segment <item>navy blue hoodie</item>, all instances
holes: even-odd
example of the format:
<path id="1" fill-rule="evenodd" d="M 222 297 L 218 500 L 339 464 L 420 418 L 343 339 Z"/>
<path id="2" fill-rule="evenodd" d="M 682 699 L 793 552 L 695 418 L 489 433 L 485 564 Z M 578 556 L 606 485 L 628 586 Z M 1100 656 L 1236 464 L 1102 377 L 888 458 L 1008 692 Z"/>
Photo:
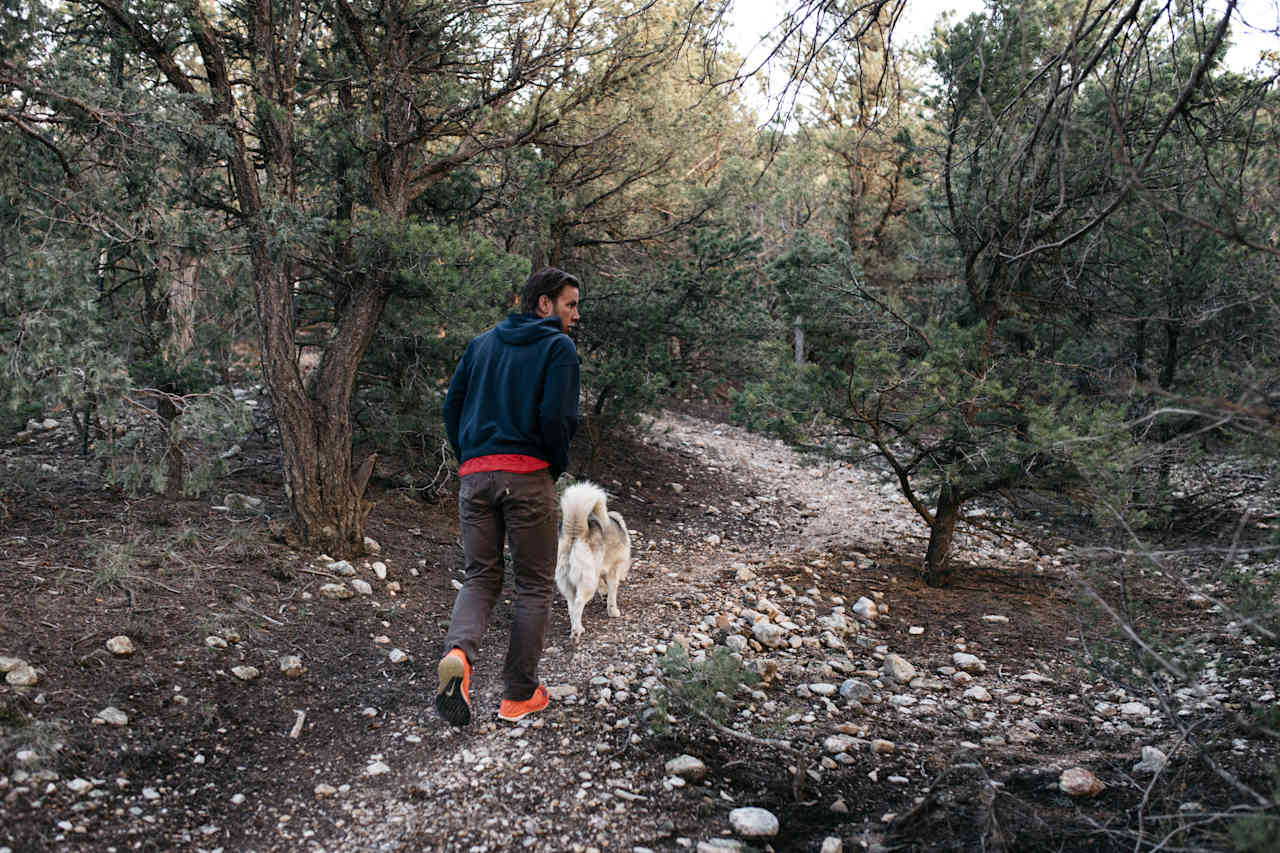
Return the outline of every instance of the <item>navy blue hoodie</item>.
<path id="1" fill-rule="evenodd" d="M 554 480 L 568 467 L 568 449 L 578 424 L 579 364 L 575 344 L 563 331 L 558 316 L 543 318 L 525 314 L 509 314 L 502 323 L 470 341 L 453 375 L 443 406 L 448 440 L 459 462 L 490 454 L 520 454 L 547 461 Z"/>

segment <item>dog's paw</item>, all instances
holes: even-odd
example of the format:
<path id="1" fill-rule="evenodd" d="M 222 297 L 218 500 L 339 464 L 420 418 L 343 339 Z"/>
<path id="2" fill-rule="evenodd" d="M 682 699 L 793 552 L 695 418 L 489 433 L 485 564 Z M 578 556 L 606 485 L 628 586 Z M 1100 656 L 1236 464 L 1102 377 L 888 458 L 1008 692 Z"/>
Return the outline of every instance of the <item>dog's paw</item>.
<path id="1" fill-rule="evenodd" d="M 608 615 L 611 617 L 621 617 L 621 612 L 618 607 L 613 607 L 608 609 Z"/>
<path id="2" fill-rule="evenodd" d="M 580 640 L 584 633 L 584 629 L 580 627 L 571 630 L 571 640 L 576 643 Z"/>

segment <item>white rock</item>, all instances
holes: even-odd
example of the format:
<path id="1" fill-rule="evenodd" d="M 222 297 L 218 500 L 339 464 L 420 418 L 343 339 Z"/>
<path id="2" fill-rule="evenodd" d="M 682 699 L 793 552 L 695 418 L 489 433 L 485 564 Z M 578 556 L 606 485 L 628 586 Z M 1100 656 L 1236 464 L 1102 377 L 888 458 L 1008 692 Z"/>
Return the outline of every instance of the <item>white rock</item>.
<path id="1" fill-rule="evenodd" d="M 742 566 L 737 569 L 736 576 L 736 581 L 742 583 L 748 583 L 756 579 L 755 573 L 749 568 L 745 566 Z"/>
<path id="2" fill-rule="evenodd" d="M 840 838 L 833 836 L 829 836 L 824 839 L 820 848 L 820 853 L 843 853 L 844 849 L 843 842 Z"/>
<path id="3" fill-rule="evenodd" d="M 964 652 L 957 652 L 952 655 L 952 659 L 954 666 L 963 671 L 973 674 L 980 674 L 986 671 L 986 666 L 984 662 L 976 656 L 972 654 Z"/>
<path id="4" fill-rule="evenodd" d="M 144 787 L 142 790 L 142 795 L 145 800 L 150 801 L 154 801 L 160 799 L 161 795 L 155 788 L 149 787 Z"/>
<path id="5" fill-rule="evenodd" d="M 877 738 L 870 741 L 870 751 L 874 754 L 890 754 L 895 751 L 896 747 L 894 742 L 884 739 Z"/>
<path id="6" fill-rule="evenodd" d="M 380 580 L 385 580 L 387 576 L 387 567 L 385 563 L 381 561 L 376 561 L 371 564 L 371 567 L 376 577 Z"/>
<path id="7" fill-rule="evenodd" d="M 1008 616 L 1001 615 L 983 615 L 982 621 L 990 623 L 1007 623 L 1010 621 Z"/>
<path id="8" fill-rule="evenodd" d="M 136 650 L 130 638 L 124 635 L 118 635 L 107 640 L 106 647 L 113 655 L 120 657 L 126 657 L 134 654 Z"/>
<path id="9" fill-rule="evenodd" d="M 766 647 L 771 648 L 778 648 L 786 644 L 786 632 L 779 626 L 767 621 L 759 621 L 752 626 L 752 633 L 756 640 Z"/>
<path id="10" fill-rule="evenodd" d="M 78 777 L 67 782 L 66 787 L 74 793 L 78 795 L 82 795 L 92 790 L 95 786 L 91 781 Z"/>
<path id="11" fill-rule="evenodd" d="M 122 711 L 112 706 L 108 706 L 97 713 L 91 722 L 100 725 L 124 726 L 128 724 L 129 720 L 128 716 Z"/>
<path id="12" fill-rule="evenodd" d="M 740 653 L 745 652 L 748 646 L 748 641 L 743 635 L 734 634 L 726 637 L 724 645 L 731 650 Z"/>
<path id="13" fill-rule="evenodd" d="M 920 626 L 910 626 L 907 632 L 911 635 L 916 636 L 922 635 L 924 632 L 924 628 Z"/>
<path id="14" fill-rule="evenodd" d="M 1076 797 L 1093 796 L 1102 791 L 1106 786 L 1093 773 L 1083 767 L 1074 767 L 1063 771 L 1059 780 L 1059 786 L 1062 791 L 1070 796 Z"/>
<path id="15" fill-rule="evenodd" d="M 821 682 L 817 683 L 812 683 L 807 686 L 814 695 L 827 698 L 836 695 L 838 691 L 837 685 L 830 683 Z"/>
<path id="16" fill-rule="evenodd" d="M 34 668 L 25 662 L 19 662 L 19 664 L 8 671 L 5 676 L 6 683 L 15 687 L 28 687 L 36 685 L 39 680 L 38 674 Z"/>
<path id="17" fill-rule="evenodd" d="M 978 702 L 986 703 L 992 701 L 992 696 L 986 688 L 980 685 L 974 685 L 964 691 L 963 697 Z"/>
<path id="18" fill-rule="evenodd" d="M 206 646 L 216 649 L 224 649 L 228 647 L 227 641 L 222 637 L 214 635 L 210 635 L 205 638 L 205 642 Z"/>
<path id="19" fill-rule="evenodd" d="M 320 594 L 325 597 L 338 600 L 351 598 L 355 596 L 355 592 L 345 585 L 333 583 L 324 583 L 319 589 Z"/>
<path id="20" fill-rule="evenodd" d="M 8 656 L 0 656 L 0 672 L 7 673 L 15 669 L 20 666 L 26 666 L 28 662 L 19 658 Z"/>
<path id="21" fill-rule="evenodd" d="M 1151 715 L 1151 709 L 1143 703 L 1134 701 L 1124 703 L 1119 706 L 1119 712 L 1121 716 L 1134 717 L 1145 717 Z"/>
<path id="22" fill-rule="evenodd" d="M 389 661 L 394 664 L 402 663 L 408 660 L 409 658 L 408 654 L 397 648 L 393 648 L 390 652 L 388 656 Z"/>
<path id="23" fill-rule="evenodd" d="M 370 596 L 373 592 L 372 586 L 365 580 L 358 578 L 354 578 L 349 581 L 350 586 L 359 594 L 363 596 Z"/>
<path id="24" fill-rule="evenodd" d="M 380 775 L 391 772 L 391 768 L 382 761 L 373 761 L 365 768 L 365 775 L 374 776 Z"/>
<path id="25" fill-rule="evenodd" d="M 1154 775 L 1161 772 L 1168 763 L 1168 757 L 1159 749 L 1153 746 L 1143 746 L 1141 752 L 1142 756 L 1140 761 L 1133 766 L 1133 773 Z"/>
<path id="26" fill-rule="evenodd" d="M 829 735 L 824 739 L 823 744 L 824 751 L 833 755 L 850 752 L 857 745 L 857 741 L 853 736 L 842 734 Z"/>
<path id="27" fill-rule="evenodd" d="M 20 764 L 33 764 L 39 762 L 39 754 L 33 750 L 29 749 L 20 749 L 15 754 L 16 761 Z"/>
<path id="28" fill-rule="evenodd" d="M 345 560 L 340 560 L 331 562 L 326 565 L 327 570 L 341 577 L 351 577 L 357 574 L 355 567 L 349 562 Z"/>
<path id="29" fill-rule="evenodd" d="M 305 668 L 300 657 L 295 655 L 285 655 L 280 657 L 278 662 L 281 673 L 290 678 L 297 678 L 302 676 L 305 672 Z"/>
<path id="30" fill-rule="evenodd" d="M 779 823 L 777 817 L 767 810 L 756 807 L 743 807 L 732 810 L 729 817 L 731 826 L 736 833 L 745 838 L 764 838 L 776 836 L 779 830 Z"/>
<path id="31" fill-rule="evenodd" d="M 326 783 L 319 783 L 313 788 L 314 794 L 317 798 L 323 798 L 332 796 L 338 792 L 338 789 L 331 785 Z"/>
<path id="32" fill-rule="evenodd" d="M 879 615 L 875 602 L 868 598 L 864 597 L 860 597 L 855 603 L 852 608 L 853 613 L 863 619 L 874 621 Z"/>
<path id="33" fill-rule="evenodd" d="M 248 665 L 242 665 L 231 668 L 232 674 L 239 679 L 246 682 L 255 680 L 260 676 L 260 672 L 256 667 Z"/>
<path id="34" fill-rule="evenodd" d="M 888 654 L 881 668 L 883 674 L 899 683 L 906 684 L 916 677 L 917 673 L 913 665 L 899 654 Z"/>
<path id="35" fill-rule="evenodd" d="M 667 774 L 677 776 L 688 782 L 701 782 L 706 776 L 709 770 L 702 761 L 695 757 L 687 754 L 683 754 L 666 762 L 665 769 Z"/>
<path id="36" fill-rule="evenodd" d="M 369 536 L 364 536 L 363 543 L 366 550 L 371 553 L 380 553 L 381 547 L 379 543 Z"/>

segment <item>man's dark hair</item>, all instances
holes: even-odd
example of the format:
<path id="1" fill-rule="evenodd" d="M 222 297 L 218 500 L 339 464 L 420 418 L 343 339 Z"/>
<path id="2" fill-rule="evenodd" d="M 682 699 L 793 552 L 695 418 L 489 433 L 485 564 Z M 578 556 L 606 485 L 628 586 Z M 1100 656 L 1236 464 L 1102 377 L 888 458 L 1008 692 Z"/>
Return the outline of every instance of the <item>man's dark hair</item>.
<path id="1" fill-rule="evenodd" d="M 555 267 L 546 267 L 531 274 L 522 287 L 520 298 L 520 311 L 525 314 L 536 315 L 539 298 L 544 294 L 550 297 L 553 302 L 557 299 L 564 287 L 569 286 L 580 289 L 580 284 L 577 278 Z"/>

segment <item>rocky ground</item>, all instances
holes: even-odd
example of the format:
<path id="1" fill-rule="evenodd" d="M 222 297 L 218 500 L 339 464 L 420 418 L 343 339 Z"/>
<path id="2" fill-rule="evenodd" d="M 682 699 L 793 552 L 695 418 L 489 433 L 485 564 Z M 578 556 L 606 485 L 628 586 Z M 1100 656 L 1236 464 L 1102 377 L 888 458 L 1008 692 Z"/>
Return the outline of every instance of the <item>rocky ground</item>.
<path id="1" fill-rule="evenodd" d="M 349 566 L 272 541 L 269 523 L 283 512 L 277 459 L 247 451 L 217 499 L 170 501 L 91 487 L 63 427 L 28 430 L 5 447 L 4 526 L 0 534 L 0 661 L 8 671 L 0 696 L 0 853 L 33 850 L 411 851 L 1003 849 L 1231 849 L 1230 829 L 1247 810 L 1276 809 L 1278 647 L 1265 628 L 1236 617 L 1220 558 L 1185 551 L 1145 561 L 1092 552 L 1043 527 L 971 529 L 959 542 L 957 583 L 931 590 L 914 577 L 925 534 L 882 471 L 798 456 L 779 443 L 704 419 L 670 413 L 596 450 L 589 470 L 634 529 L 637 561 L 620 597 L 623 617 L 609 620 L 599 599 L 587 608 L 585 640 L 571 645 L 564 608 L 557 606 L 541 671 L 555 701 L 547 711 L 513 727 L 495 719 L 508 604 L 500 603 L 472 684 L 477 720 L 454 731 L 433 714 L 434 667 L 460 569 L 453 498 L 426 503 L 384 471 L 368 532 L 379 550 Z M 1229 559 L 1255 574 L 1277 573 L 1273 552 L 1235 548 Z M 1146 651 L 1126 641 L 1113 616 L 1164 642 Z M 1172 675 L 1142 676 L 1153 655 Z"/>

